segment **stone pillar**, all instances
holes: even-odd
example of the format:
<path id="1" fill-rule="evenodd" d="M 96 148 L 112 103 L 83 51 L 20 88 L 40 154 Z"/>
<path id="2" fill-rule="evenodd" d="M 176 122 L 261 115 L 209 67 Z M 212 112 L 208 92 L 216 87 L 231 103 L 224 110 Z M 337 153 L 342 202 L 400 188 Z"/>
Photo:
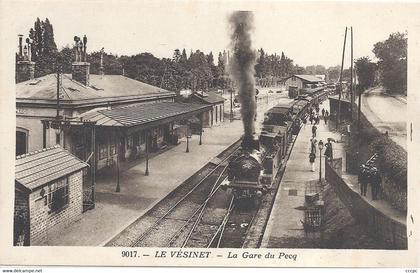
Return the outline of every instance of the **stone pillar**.
<path id="1" fill-rule="evenodd" d="M 81 83 L 84 85 L 89 85 L 90 65 L 90 63 L 86 62 L 75 62 L 73 63 L 72 64 L 72 79 Z"/>
<path id="2" fill-rule="evenodd" d="M 26 61 L 18 61 L 16 65 L 16 78 L 15 76 L 16 83 L 34 79 L 35 66 L 35 62 L 24 60 Z"/>

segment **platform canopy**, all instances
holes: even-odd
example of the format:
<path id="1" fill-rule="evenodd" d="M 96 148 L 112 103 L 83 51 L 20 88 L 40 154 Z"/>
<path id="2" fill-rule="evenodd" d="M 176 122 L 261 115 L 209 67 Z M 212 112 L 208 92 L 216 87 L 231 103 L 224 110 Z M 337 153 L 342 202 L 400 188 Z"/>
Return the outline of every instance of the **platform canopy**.
<path id="1" fill-rule="evenodd" d="M 84 121 L 89 121 L 96 122 L 95 126 L 106 127 L 126 127 L 124 128 L 142 127 L 146 128 L 168 123 L 177 120 L 187 119 L 201 113 L 211 110 L 211 105 L 195 103 L 165 102 L 158 102 L 156 103 L 140 104 L 111 109 L 105 109 L 93 111 L 81 116 Z"/>

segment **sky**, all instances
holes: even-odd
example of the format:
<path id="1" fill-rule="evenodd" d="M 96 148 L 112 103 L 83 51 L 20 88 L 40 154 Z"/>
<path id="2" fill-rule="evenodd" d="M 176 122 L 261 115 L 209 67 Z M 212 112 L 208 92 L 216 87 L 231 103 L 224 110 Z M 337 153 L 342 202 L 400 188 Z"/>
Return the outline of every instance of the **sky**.
<path id="1" fill-rule="evenodd" d="M 374 58 L 372 51 L 374 43 L 387 39 L 390 33 L 398 31 L 404 32 L 417 22 L 419 4 L 344 2 L 290 2 L 266 1 L 262 2 L 236 1 L 133 1 L 49 1 L 36 0 L 7 2 L 6 8 L 18 15 L 18 19 L 7 22 L 14 30 L 15 35 L 22 34 L 26 36 L 38 16 L 41 20 L 48 18 L 53 25 L 56 43 L 59 48 L 73 43 L 73 36 L 88 36 L 88 52 L 97 51 L 104 47 L 105 51 L 120 55 L 130 55 L 148 51 L 158 57 L 171 57 L 175 48 L 184 48 L 188 51 L 199 49 L 207 53 L 211 51 L 217 56 L 218 52 L 229 48 L 229 33 L 228 16 L 234 10 L 252 10 L 254 14 L 253 47 L 262 48 L 269 53 L 284 53 L 296 63 L 303 66 L 320 64 L 326 67 L 340 65 L 345 27 L 353 26 L 354 50 L 354 59 L 365 55 Z M 345 67 L 350 64 L 350 33 L 348 33 Z"/>

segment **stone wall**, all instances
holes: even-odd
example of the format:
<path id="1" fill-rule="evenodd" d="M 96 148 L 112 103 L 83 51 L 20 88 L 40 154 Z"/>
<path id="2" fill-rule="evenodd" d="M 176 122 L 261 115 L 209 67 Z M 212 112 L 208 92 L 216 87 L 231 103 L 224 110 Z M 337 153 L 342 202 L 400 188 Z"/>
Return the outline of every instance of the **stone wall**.
<path id="1" fill-rule="evenodd" d="M 340 175 L 336 173 L 328 161 L 325 165 L 325 176 L 327 181 L 333 188 L 341 200 L 346 206 L 357 222 L 367 227 L 372 235 L 376 237 L 394 249 L 407 249 L 407 233 L 406 224 L 404 224 L 394 220 L 381 212 L 367 202 L 356 192 L 352 190 L 340 176 Z"/>
<path id="2" fill-rule="evenodd" d="M 30 235 L 31 245 L 44 245 L 48 239 L 48 233 L 54 230 L 61 229 L 77 219 L 81 216 L 83 207 L 83 195 L 82 186 L 83 180 L 82 175 L 82 171 L 79 171 L 68 176 L 69 190 L 69 203 L 62 209 L 56 212 L 50 212 L 48 206 L 45 201 L 45 197 L 42 197 L 40 193 L 43 188 L 40 188 L 31 193 L 29 198 L 30 214 Z M 43 186 L 46 196 L 48 193 L 48 185 Z"/>

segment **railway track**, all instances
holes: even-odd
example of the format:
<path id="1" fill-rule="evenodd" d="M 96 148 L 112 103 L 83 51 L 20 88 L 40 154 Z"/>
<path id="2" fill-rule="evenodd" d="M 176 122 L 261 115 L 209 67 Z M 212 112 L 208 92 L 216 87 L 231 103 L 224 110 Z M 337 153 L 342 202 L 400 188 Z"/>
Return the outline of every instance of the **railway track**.
<path id="1" fill-rule="evenodd" d="M 208 207 L 209 204 L 214 205 L 213 199 L 217 196 L 216 200 L 224 197 L 219 193 L 219 187 L 225 176 L 228 160 L 233 153 L 240 147 L 240 139 L 220 154 L 213 160 L 192 176 L 175 190 L 163 199 L 155 206 L 107 243 L 105 246 L 158 247 L 173 246 L 181 247 L 186 245 L 188 241 L 186 238 L 193 236 L 191 230 L 197 227 L 204 215 L 207 215 Z"/>
<path id="2" fill-rule="evenodd" d="M 190 178 L 122 232 L 105 245 L 110 246 L 152 247 L 203 248 L 231 248 L 258 247 L 276 194 L 265 196 L 259 208 L 243 203 L 235 202 L 233 197 L 220 189 L 221 182 L 225 179 L 228 160 L 240 146 L 239 140 L 218 155 L 215 160 L 208 164 Z M 275 192 L 280 183 L 281 174 L 276 180 L 275 186 L 271 191 Z M 289 146 L 287 153 L 289 157 L 295 138 Z M 280 174 L 284 171 L 283 165 Z"/>

